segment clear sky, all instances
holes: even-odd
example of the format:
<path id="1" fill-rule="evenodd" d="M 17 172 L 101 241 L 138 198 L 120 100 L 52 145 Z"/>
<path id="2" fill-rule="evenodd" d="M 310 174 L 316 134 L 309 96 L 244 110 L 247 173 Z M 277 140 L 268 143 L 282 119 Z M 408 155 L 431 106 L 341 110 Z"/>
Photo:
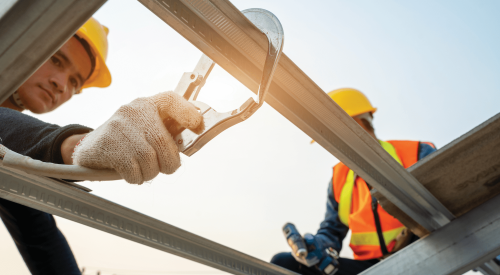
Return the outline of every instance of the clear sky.
<path id="1" fill-rule="evenodd" d="M 378 109 L 373 122 L 379 139 L 406 139 L 432 141 L 440 148 L 500 111 L 500 1 L 323 1 L 233 0 L 233 4 L 240 9 L 263 8 L 273 12 L 282 23 L 285 33 L 284 52 L 326 92 L 343 87 L 352 87 L 362 90 Z M 266 104 L 253 117 L 223 133 L 192 157 L 183 157 L 183 167 L 172 176 L 162 175 L 139 187 L 122 182 L 84 182 L 94 194 L 261 259 L 267 261 L 277 252 L 289 250 L 280 229 L 285 222 L 294 222 L 302 233 L 317 231 L 325 211 L 327 185 L 337 159 L 317 144 L 309 145 L 310 138 Z M 182 74 L 193 69 L 201 55 L 200 51 L 136 1 L 110 0 L 94 16 L 110 29 L 108 64 L 113 77 L 113 84 L 107 89 L 88 89 L 54 112 L 36 117 L 57 125 L 80 124 L 95 128 L 101 124 L 120 106 L 140 97 L 175 88 Z M 97 269 L 103 270 L 103 274 L 218 274 L 222 272 L 62 219 L 56 219 L 73 249 L 80 266 L 87 267 L 87 274 L 95 274 Z M 234 109 L 250 96 L 250 92 L 221 68 L 216 68 L 199 98 L 220 111 Z M 5 228 L 0 226 L 0 260 L 4 274 L 29 274 Z M 346 245 L 341 254 L 350 258 L 353 254 Z"/>

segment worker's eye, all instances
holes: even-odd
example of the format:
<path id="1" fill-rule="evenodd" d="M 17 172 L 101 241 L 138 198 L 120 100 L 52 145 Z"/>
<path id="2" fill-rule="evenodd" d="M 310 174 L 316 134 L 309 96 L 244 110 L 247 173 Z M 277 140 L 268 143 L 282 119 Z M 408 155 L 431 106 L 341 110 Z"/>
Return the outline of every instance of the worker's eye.
<path id="1" fill-rule="evenodd" d="M 62 64 L 60 60 L 58 60 L 60 59 L 54 56 L 52 56 L 51 59 L 52 63 L 57 66 L 60 67 Z"/>
<path id="2" fill-rule="evenodd" d="M 74 78 L 70 78 L 70 82 L 72 87 L 77 88 L 79 84 L 78 85 L 78 81 Z"/>

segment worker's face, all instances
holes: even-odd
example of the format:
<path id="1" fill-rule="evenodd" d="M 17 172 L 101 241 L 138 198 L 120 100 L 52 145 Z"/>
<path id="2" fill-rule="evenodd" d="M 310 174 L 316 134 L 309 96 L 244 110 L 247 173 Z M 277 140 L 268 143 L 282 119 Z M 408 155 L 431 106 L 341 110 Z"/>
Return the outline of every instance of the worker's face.
<path id="1" fill-rule="evenodd" d="M 371 126 L 364 124 L 367 122 L 362 122 L 364 121 L 360 118 L 356 116 L 352 117 L 358 124 L 374 138 L 377 139 L 377 138 L 374 132 L 374 129 L 370 127 Z"/>
<path id="2" fill-rule="evenodd" d="M 27 109 L 34 113 L 44 113 L 52 111 L 67 101 L 76 93 L 80 91 L 91 70 L 91 61 L 89 56 L 83 46 L 76 38 L 73 37 L 67 42 L 28 79 L 18 90 L 19 95 L 21 100 Z"/>

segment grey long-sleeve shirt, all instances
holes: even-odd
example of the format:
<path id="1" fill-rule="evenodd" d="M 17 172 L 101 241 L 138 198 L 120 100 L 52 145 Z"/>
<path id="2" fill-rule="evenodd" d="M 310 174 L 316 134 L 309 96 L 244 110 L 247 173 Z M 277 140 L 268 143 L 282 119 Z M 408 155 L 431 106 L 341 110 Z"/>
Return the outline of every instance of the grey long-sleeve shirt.
<path id="1" fill-rule="evenodd" d="M 17 111 L 6 108 L 0 107 L 0 143 L 11 150 L 38 160 L 59 164 L 63 164 L 61 152 L 61 145 L 64 140 L 70 136 L 89 132 L 93 130 L 88 127 L 80 125 L 68 125 L 63 127 L 53 124 L 47 123 L 30 116 Z"/>

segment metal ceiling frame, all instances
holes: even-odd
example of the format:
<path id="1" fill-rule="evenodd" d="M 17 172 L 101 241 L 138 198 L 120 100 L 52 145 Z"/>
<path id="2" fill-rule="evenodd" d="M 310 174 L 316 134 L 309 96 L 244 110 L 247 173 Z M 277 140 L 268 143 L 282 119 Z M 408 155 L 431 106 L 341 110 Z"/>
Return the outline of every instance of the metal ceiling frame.
<path id="1" fill-rule="evenodd" d="M 65 184 L 65 182 L 29 174 L 23 171 L 3 166 L 0 160 L 0 197 L 21 204 L 83 224 L 132 241 L 145 245 L 215 268 L 234 274 L 247 275 L 296 275 L 296 273 L 279 267 L 242 253 L 140 213 L 86 192 L 77 186 Z"/>
<path id="2" fill-rule="evenodd" d="M 436 234 L 440 236 L 462 224 L 465 215 L 454 221 L 454 216 L 423 186 L 391 157 L 387 152 L 335 103 L 302 71 L 283 53 L 278 66 L 266 102 L 362 177 L 410 217 L 431 232 L 437 230 L 428 237 L 405 249 L 377 266 L 382 266 L 410 248 L 420 247 Z M 256 259 L 113 203 L 53 180 L 27 174 L 21 171 L 0 167 L 0 197 L 33 207 L 176 255 L 236 274 L 295 274 Z M 254 25 L 227 0 L 138 0 L 144 5 L 251 90 L 257 93 L 267 48 L 266 39 Z M 0 102 L 4 101 L 90 17 L 106 0 L 53 0 L 49 1 L 23 0 L 14 4 L 0 20 Z M 462 266 L 478 265 L 480 260 L 473 260 Z M 489 256 L 499 252 L 495 249 L 489 249 Z M 428 249 L 434 251 L 432 245 L 428 245 Z M 491 203 L 480 207 L 486 209 Z"/>
<path id="3" fill-rule="evenodd" d="M 461 274 L 477 266 L 482 269 L 494 270 L 486 262 L 500 254 L 500 239 L 498 235 L 500 228 L 500 195 L 459 217 L 447 225 L 437 230 L 426 237 L 410 245 L 362 273 L 360 275 L 393 274 Z"/>

